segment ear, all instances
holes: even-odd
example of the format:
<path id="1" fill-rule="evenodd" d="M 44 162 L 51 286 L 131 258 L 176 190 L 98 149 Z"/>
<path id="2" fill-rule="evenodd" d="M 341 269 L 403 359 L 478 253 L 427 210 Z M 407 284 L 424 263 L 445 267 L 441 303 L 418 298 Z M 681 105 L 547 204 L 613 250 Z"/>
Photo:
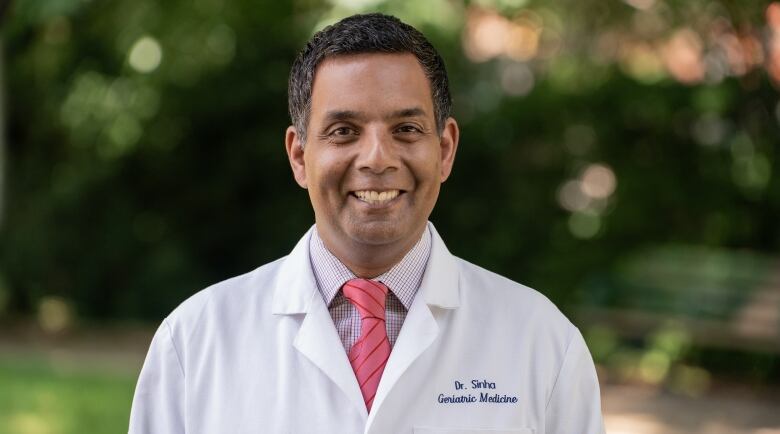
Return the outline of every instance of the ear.
<path id="1" fill-rule="evenodd" d="M 441 160 L 441 178 L 440 182 L 444 182 L 450 175 L 454 162 L 459 140 L 459 129 L 457 123 L 454 118 L 450 117 L 445 121 L 440 140 Z"/>
<path id="2" fill-rule="evenodd" d="M 289 126 L 286 131 L 285 138 L 285 147 L 295 180 L 302 188 L 306 189 L 307 187 L 304 157 L 304 150 L 300 142 L 300 136 L 294 126 Z"/>

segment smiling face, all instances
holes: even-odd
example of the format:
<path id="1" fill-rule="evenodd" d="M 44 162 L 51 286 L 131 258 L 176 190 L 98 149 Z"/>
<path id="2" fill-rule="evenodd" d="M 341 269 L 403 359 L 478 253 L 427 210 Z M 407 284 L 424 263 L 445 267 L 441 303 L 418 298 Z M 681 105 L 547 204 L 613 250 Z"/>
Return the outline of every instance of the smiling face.
<path id="1" fill-rule="evenodd" d="M 451 117 L 446 121 L 441 136 L 437 132 L 430 85 L 416 57 L 409 53 L 397 54 L 371 53 L 327 58 L 317 69 L 312 91 L 310 118 L 305 146 L 301 148 L 295 127 L 288 128 L 286 139 L 287 150 L 296 180 L 302 187 L 307 188 L 314 210 L 318 231 L 327 247 L 353 271 L 365 269 L 368 274 L 392 267 L 420 237 L 439 194 L 440 184 L 449 176 L 457 147 L 458 133 L 457 125 Z"/>

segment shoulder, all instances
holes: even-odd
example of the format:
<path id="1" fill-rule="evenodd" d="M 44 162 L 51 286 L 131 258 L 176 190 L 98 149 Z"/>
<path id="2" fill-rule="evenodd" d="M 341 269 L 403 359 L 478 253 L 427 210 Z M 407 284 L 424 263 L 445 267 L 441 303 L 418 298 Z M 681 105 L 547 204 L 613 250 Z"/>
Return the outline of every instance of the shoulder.
<path id="1" fill-rule="evenodd" d="M 248 306 L 264 305 L 270 302 L 280 266 L 286 257 L 279 259 L 261 266 L 247 273 L 233 277 L 209 286 L 197 292 L 185 300 L 171 312 L 165 320 L 174 333 L 181 332 L 185 329 L 192 330 L 205 323 L 219 319 L 230 318 L 246 310 Z"/>
<path id="2" fill-rule="evenodd" d="M 542 333 L 556 335 L 562 343 L 567 343 L 578 332 L 575 326 L 569 320 L 548 297 L 536 290 L 462 259 L 456 257 L 460 273 L 460 292 L 463 304 L 471 310 L 478 310 L 507 319 L 518 327 L 538 329 Z"/>

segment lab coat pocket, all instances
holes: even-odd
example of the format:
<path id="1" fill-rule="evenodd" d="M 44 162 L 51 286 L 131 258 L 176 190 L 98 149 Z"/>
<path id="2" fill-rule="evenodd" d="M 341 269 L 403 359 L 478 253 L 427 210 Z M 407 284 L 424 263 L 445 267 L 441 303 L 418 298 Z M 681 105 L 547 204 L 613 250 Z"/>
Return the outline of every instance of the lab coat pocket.
<path id="1" fill-rule="evenodd" d="M 488 428 L 484 429 L 474 429 L 442 428 L 420 427 L 414 427 L 414 434 L 534 434 L 535 430 L 530 428 L 510 429 L 492 429 Z"/>

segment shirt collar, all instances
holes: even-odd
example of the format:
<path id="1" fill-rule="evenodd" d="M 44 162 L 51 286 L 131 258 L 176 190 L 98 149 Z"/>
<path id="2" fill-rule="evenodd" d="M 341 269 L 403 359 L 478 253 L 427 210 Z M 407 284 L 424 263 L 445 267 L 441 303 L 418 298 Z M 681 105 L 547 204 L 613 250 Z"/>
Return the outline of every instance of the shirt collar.
<path id="1" fill-rule="evenodd" d="M 431 249 L 431 237 L 430 230 L 427 226 L 420 239 L 406 254 L 402 259 L 389 270 L 372 280 L 379 281 L 386 285 L 396 296 L 408 311 L 422 280 Z M 319 235 L 315 224 L 309 244 L 310 259 L 318 288 L 325 302 L 329 306 L 345 282 L 357 277 L 346 266 L 327 249 Z"/>

